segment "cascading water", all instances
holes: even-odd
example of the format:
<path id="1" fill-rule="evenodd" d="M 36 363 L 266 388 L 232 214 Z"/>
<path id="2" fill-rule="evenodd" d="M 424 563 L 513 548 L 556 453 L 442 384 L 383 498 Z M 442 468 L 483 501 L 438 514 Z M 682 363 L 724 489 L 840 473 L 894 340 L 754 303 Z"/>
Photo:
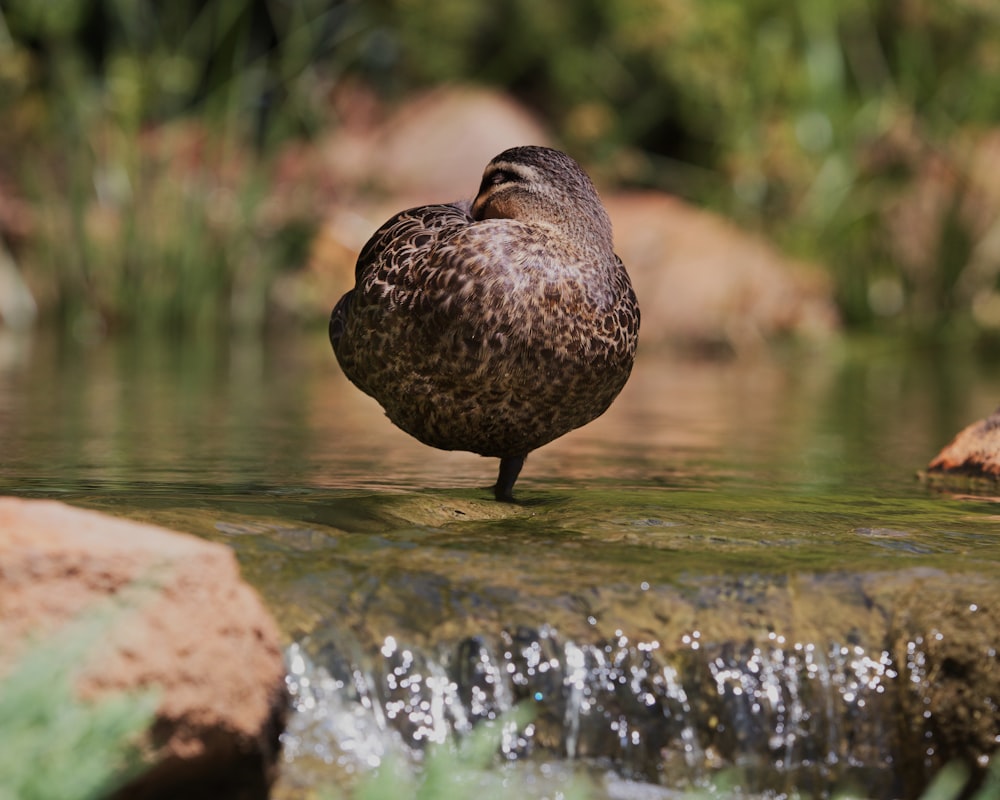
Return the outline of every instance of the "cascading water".
<path id="1" fill-rule="evenodd" d="M 351 636 L 330 639 L 318 649 L 310 639 L 292 645 L 288 650 L 289 686 L 295 711 L 284 743 L 291 770 L 304 752 L 355 769 L 370 769 L 388 749 L 418 753 L 426 744 L 466 735 L 478 721 L 497 718 L 517 704 L 534 708 L 533 720 L 517 730 L 506 730 L 498 750 L 507 759 L 570 759 L 605 766 L 626 780 L 675 789 L 707 786 L 720 779 L 734 781 L 750 794 L 796 792 L 820 796 L 850 789 L 871 797 L 903 797 L 917 785 L 904 772 L 929 766 L 935 753 L 932 729 L 900 731 L 898 721 L 904 694 L 926 677 L 920 641 L 910 640 L 901 654 L 850 642 L 800 642 L 772 630 L 761 641 L 717 642 L 692 629 L 671 647 L 653 638 L 633 639 L 619 630 L 612 639 L 597 644 L 572 641 L 546 625 L 503 630 L 489 642 L 483 637 L 465 638 L 452 647 L 431 652 L 408 647 L 388 635 L 374 657 L 359 658 L 357 645 L 342 646 Z"/>

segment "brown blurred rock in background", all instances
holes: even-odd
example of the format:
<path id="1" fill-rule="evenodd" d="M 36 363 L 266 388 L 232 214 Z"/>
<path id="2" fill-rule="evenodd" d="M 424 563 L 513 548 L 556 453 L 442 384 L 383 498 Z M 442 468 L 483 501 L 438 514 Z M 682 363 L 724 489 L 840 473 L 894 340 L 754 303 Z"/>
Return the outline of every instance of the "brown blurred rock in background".
<path id="1" fill-rule="evenodd" d="M 779 336 L 827 337 L 840 327 L 830 282 L 819 268 L 786 260 L 774 247 L 710 212 L 699 210 L 679 199 L 659 192 L 619 193 L 605 191 L 601 192 L 613 221 L 616 246 L 635 284 L 643 314 L 641 339 L 644 346 L 667 343 L 685 346 L 724 346 L 739 353 Z M 552 138 L 528 112 L 503 94 L 484 89 L 450 87 L 419 95 L 373 123 L 372 102 L 351 101 L 368 110 L 356 124 L 346 124 L 322 142 L 323 164 L 339 191 L 313 244 L 305 287 L 286 284 L 289 301 L 312 297 L 317 306 L 310 314 L 324 314 L 353 283 L 354 260 L 370 234 L 393 213 L 413 205 L 473 198 L 487 161 L 509 146 L 532 143 L 552 145 Z"/>

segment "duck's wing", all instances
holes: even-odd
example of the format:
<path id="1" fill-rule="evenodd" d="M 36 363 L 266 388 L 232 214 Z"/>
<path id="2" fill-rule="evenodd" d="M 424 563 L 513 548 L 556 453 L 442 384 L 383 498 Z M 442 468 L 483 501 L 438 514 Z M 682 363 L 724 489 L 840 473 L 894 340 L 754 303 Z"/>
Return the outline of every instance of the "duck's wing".
<path id="1" fill-rule="evenodd" d="M 400 293 L 412 293 L 415 286 L 414 273 L 423 269 L 428 254 L 442 233 L 471 222 L 466 203 L 454 203 L 411 208 L 394 215 L 375 231 L 361 250 L 355 266 L 355 287 L 343 295 L 334 308 L 329 323 L 330 342 L 336 352 L 347 329 L 348 319 L 355 304 L 367 305 L 385 300 L 397 300 Z"/>
<path id="2" fill-rule="evenodd" d="M 619 323 L 619 327 L 621 332 L 631 344 L 631 349 L 634 354 L 638 339 L 641 316 L 637 298 L 627 271 L 620 257 L 615 255 L 616 268 L 613 281 L 613 295 L 615 299 L 614 311 Z"/>
<path id="3" fill-rule="evenodd" d="M 397 312 L 411 310 L 423 302 L 426 284 L 434 278 L 427 259 L 439 239 L 471 223 L 466 204 L 456 203 L 415 207 L 396 214 L 379 227 L 361 250 L 355 267 L 355 287 L 344 295 L 333 309 L 329 325 L 330 341 L 340 364 L 349 377 L 366 391 L 364 374 L 368 364 L 378 356 L 372 338 L 402 325 Z"/>
<path id="4" fill-rule="evenodd" d="M 406 281 L 414 268 L 420 266 L 443 233 L 448 233 L 473 221 L 461 203 L 415 207 L 398 213 L 383 224 L 369 239 L 359 254 L 355 270 L 356 288 L 368 287 L 373 281 L 395 286 L 398 281 Z"/>
<path id="5" fill-rule="evenodd" d="M 545 227 L 508 219 L 492 219 L 466 225 L 442 237 L 427 257 L 425 268 L 431 272 L 434 280 L 426 281 L 422 299 L 433 312 L 439 328 L 454 330 L 469 339 L 486 343 L 492 337 L 510 338 L 542 355 L 554 354 L 565 358 L 601 351 L 612 352 L 616 358 L 634 354 L 638 325 L 638 309 L 632 285 L 620 259 L 591 260 L 568 244 L 560 241 Z"/>

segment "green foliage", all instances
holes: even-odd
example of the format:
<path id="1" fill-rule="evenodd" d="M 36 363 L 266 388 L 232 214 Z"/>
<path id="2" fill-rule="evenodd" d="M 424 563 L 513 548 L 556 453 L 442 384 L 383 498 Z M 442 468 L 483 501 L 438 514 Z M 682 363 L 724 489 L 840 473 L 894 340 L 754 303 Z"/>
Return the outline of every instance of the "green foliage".
<path id="1" fill-rule="evenodd" d="M 353 800 L 507 800 L 538 795 L 539 786 L 530 786 L 493 766 L 503 729 L 508 726 L 520 728 L 531 722 L 531 710 L 520 707 L 498 721 L 478 726 L 462 743 L 449 742 L 429 750 L 422 769 L 415 771 L 398 755 L 387 758 L 380 768 L 349 794 Z M 921 796 L 921 800 L 955 800 L 965 793 L 969 778 L 968 768 L 954 762 L 940 771 Z M 691 800 L 737 797 L 742 794 L 739 769 L 717 773 L 709 785 L 698 788 L 688 788 L 678 794 Z M 970 800 L 1000 800 L 1000 761 L 994 760 L 981 785 L 970 795 Z M 554 790 L 554 796 L 567 800 L 584 800 L 591 795 L 590 784 L 580 776 Z"/>
<path id="2" fill-rule="evenodd" d="M 666 189 L 716 209 L 829 267 L 846 320 L 857 325 L 881 324 L 936 333 L 951 325 L 1000 332 L 1000 180 L 991 169 L 1000 140 L 986 137 L 1000 119 L 1000 5 L 980 0 L 715 0 L 587 0 L 575 3 L 361 0 L 227 0 L 123 3 L 117 0 L 10 0 L 0 13 L 0 174 L 15 174 L 43 211 L 27 262 L 44 308 L 57 307 L 68 325 L 117 325 L 199 330 L 212 326 L 258 329 L 268 321 L 268 295 L 281 270 L 298 266 L 318 219 L 310 188 L 318 170 L 283 176 L 277 156 L 280 144 L 332 126 L 329 89 L 350 75 L 394 96 L 442 82 L 479 82 L 504 87 L 537 109 L 571 151 L 619 184 Z"/>
<path id="3" fill-rule="evenodd" d="M 374 774 L 363 782 L 351 795 L 354 800 L 515 800 L 537 793 L 538 787 L 533 790 L 517 777 L 496 768 L 494 763 L 505 727 L 521 729 L 530 723 L 533 713 L 530 708 L 520 707 L 495 721 L 480 724 L 459 743 L 451 741 L 430 748 L 427 752 L 421 770 L 415 771 L 398 755 L 388 757 Z M 577 778 L 560 785 L 557 796 L 565 800 L 585 800 L 590 795 L 586 784 Z"/>
<path id="4" fill-rule="evenodd" d="M 954 763 L 941 770 L 923 794 L 920 800 L 953 800 L 963 795 L 969 776 L 968 770 L 960 764 Z M 1000 760 L 994 759 L 981 786 L 971 796 L 971 800 L 1000 800 Z"/>
<path id="5" fill-rule="evenodd" d="M 108 618 L 97 617 L 75 624 L 31 648 L 0 683 L 0 800 L 88 800 L 104 797 L 130 777 L 141 764 L 135 738 L 149 727 L 157 703 L 153 693 L 109 696 L 95 703 L 82 702 L 75 696 L 73 666 L 82 662 L 107 628 Z"/>
<path id="6" fill-rule="evenodd" d="M 239 0 L 159 4 L 64 0 L 51 4 L 12 0 L 0 14 L 11 35 L 0 39 L 0 109 L 9 126 L 0 136 L 9 156 L 0 156 L 0 173 L 13 173 L 35 206 L 35 227 L 25 255 L 33 288 L 66 325 L 77 330 L 110 327 L 203 332 L 216 328 L 259 329 L 267 322 L 267 293 L 280 271 L 300 265 L 317 220 L 308 195 L 308 175 L 302 187 L 280 186 L 280 168 L 271 151 L 272 142 L 317 126 L 319 105 L 311 95 L 321 90 L 310 66 L 322 49 L 314 28 L 323 4 L 300 2 L 261 32 L 260 5 Z"/>
<path id="7" fill-rule="evenodd" d="M 786 248 L 830 266 L 847 320 L 861 324 L 892 317 L 913 329 L 937 328 L 957 318 L 1000 329 L 1000 257 L 992 243 L 1000 227 L 1000 179 L 981 175 L 973 163 L 983 130 L 1000 121 L 1000 5 L 969 0 L 919 0 L 903 4 L 885 0 L 717 0 L 611 0 L 605 3 L 541 4 L 520 0 L 472 5 L 456 0 L 424 5 L 410 0 L 386 0 L 378 5 L 398 57 L 393 67 L 403 86 L 472 78 L 511 87 L 555 123 L 561 138 L 576 152 L 622 182 L 664 188 L 709 205 L 777 238 Z"/>

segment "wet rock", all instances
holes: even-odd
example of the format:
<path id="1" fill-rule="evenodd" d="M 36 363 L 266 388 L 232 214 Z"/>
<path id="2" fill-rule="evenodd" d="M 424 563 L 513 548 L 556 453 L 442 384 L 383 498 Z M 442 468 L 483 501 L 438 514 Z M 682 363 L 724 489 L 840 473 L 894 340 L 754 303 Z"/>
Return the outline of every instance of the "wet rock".
<path id="1" fill-rule="evenodd" d="M 384 612 L 368 596 L 363 620 L 353 619 L 348 607 L 319 627 L 291 659 L 293 697 L 323 711 L 319 717 L 357 718 L 363 709 L 378 709 L 387 724 L 417 749 L 451 731 L 462 733 L 476 720 L 491 719 L 515 703 L 530 706 L 536 715 L 531 727 L 503 744 L 506 755 L 568 756 L 611 763 L 627 777 L 675 787 L 696 786 L 723 770 L 736 771 L 749 792 L 830 794 L 862 784 L 868 797 L 919 797 L 942 766 L 961 761 L 974 772 L 995 757 L 1000 673 L 995 637 L 1000 592 L 991 577 L 946 575 L 936 570 L 911 570 L 898 573 L 855 575 L 744 576 L 700 581 L 684 587 L 652 587 L 622 604 L 622 588 L 594 587 L 575 600 L 590 613 L 584 622 L 556 599 L 512 594 L 498 618 L 528 620 L 538 607 L 555 623 L 499 625 L 497 619 L 484 620 L 480 598 L 463 595 L 456 580 L 438 579 L 407 599 L 424 618 L 447 604 L 464 607 L 463 632 L 445 624 L 423 646 L 400 619 L 378 632 L 366 629 Z M 345 744 L 355 753 L 359 730 L 338 729 L 306 730 L 293 718 L 288 742 L 302 752 Z M 314 694 L 324 681 L 330 694 Z M 444 602 L 429 602 L 435 592 Z"/>
<path id="2" fill-rule="evenodd" d="M 914 722 L 908 733 L 908 752 L 914 754 L 910 777 L 919 772 L 920 760 L 914 756 L 923 750 L 924 762 L 941 764 L 964 762 L 974 771 L 996 759 L 1000 742 L 1000 659 L 997 648 L 997 626 L 1000 597 L 995 581 L 969 576 L 953 579 L 947 593 L 941 591 L 943 584 L 940 576 L 928 574 L 908 580 L 886 578 L 889 593 L 899 594 L 893 626 L 895 637 L 892 650 L 902 678 L 899 696 L 901 716 Z M 912 794 L 921 787 L 911 784 Z"/>
<path id="3" fill-rule="evenodd" d="M 754 348 L 763 341 L 785 336 L 816 338 L 829 336 L 840 327 L 830 281 L 814 266 L 793 262 L 761 239 L 744 232 L 717 215 L 692 207 L 675 197 L 653 192 L 604 195 L 613 224 L 616 250 L 628 268 L 643 310 L 643 343 L 668 341 L 688 345 L 730 348 L 738 352 Z"/>
<path id="4" fill-rule="evenodd" d="M 276 627 L 254 591 L 241 581 L 234 556 L 229 548 L 152 526 L 129 522 L 52 502 L 2 498 L 0 502 L 0 637 L 3 642 L 0 673 L 9 668 L 29 638 L 55 630 L 75 617 L 108 608 L 108 601 L 127 610 L 114 616 L 108 635 L 92 649 L 89 662 L 81 667 L 76 688 L 82 698 L 153 687 L 161 694 L 156 717 L 142 745 L 152 766 L 118 794 L 122 798 L 210 797 L 215 798 L 265 798 L 271 783 L 285 708 L 284 669 Z"/>
<path id="5" fill-rule="evenodd" d="M 961 761 L 974 775 L 996 756 L 1000 666 L 995 635 L 1000 623 L 1000 589 L 987 529 L 975 524 L 921 533 L 893 526 L 807 532 L 798 513 L 767 514 L 765 526 L 747 526 L 749 512 L 713 511 L 707 531 L 677 508 L 661 518 L 652 516 L 637 494 L 612 511 L 607 496 L 584 508 L 554 499 L 522 508 L 526 515 L 501 519 L 425 517 L 393 534 L 372 515 L 349 521 L 321 548 L 297 558 L 304 570 L 280 591 L 289 606 L 308 602 L 312 617 L 300 613 L 288 631 L 299 643 L 290 678 L 297 709 L 288 733 L 292 774 L 302 754 L 332 751 L 347 762 L 381 742 L 370 730 L 391 730 L 416 749 L 521 703 L 534 709 L 534 724 L 504 745 L 511 756 L 530 753 L 541 759 L 569 757 L 609 764 L 625 777 L 678 788 L 699 785 L 733 770 L 747 792 L 835 794 L 863 785 L 866 797 L 919 797 L 944 765 Z M 848 504 L 822 507 L 841 521 Z M 390 513 L 408 517 L 411 506 L 399 500 Z M 327 725 L 333 719 L 359 721 L 359 727 Z M 373 535 L 386 537 L 377 552 L 371 546 Z"/>
<path id="6" fill-rule="evenodd" d="M 931 476 L 945 474 L 1000 480 L 1000 407 L 989 416 L 966 427 L 930 462 L 927 473 Z"/>

